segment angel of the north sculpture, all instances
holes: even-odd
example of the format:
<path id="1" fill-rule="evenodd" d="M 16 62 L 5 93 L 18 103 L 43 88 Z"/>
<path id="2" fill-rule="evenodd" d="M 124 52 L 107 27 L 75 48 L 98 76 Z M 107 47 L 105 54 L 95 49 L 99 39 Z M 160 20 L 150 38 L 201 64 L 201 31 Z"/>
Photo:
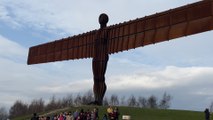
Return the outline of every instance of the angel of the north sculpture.
<path id="1" fill-rule="evenodd" d="M 88 58 L 92 58 L 92 62 L 93 78 L 94 82 L 93 89 L 95 99 L 94 103 L 100 105 L 102 104 L 103 98 L 106 91 L 105 76 L 109 55 L 131 49 L 161 42 L 171 40 L 175 38 L 186 36 L 203 32 L 208 31 L 213 29 L 213 0 L 206 0 L 202 1 L 176 8 L 163 12 L 155 14 L 141 18 L 118 24 L 109 26 L 107 28 L 108 16 L 105 14 L 101 14 L 99 17 L 100 29 L 69 37 L 43 44 L 34 46 L 29 49 L 28 64 L 35 64 L 51 62 L 66 60 L 70 60 Z"/>

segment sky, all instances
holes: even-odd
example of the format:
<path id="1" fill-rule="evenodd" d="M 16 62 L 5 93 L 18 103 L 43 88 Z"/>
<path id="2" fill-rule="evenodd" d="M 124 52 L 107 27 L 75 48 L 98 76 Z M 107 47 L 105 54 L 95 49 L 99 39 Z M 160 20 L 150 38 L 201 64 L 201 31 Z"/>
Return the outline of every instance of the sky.
<path id="1" fill-rule="evenodd" d="M 47 102 L 53 95 L 61 97 L 71 94 L 82 94 L 92 89 L 93 84 L 92 67 L 92 59 L 74 60 L 32 65 L 27 65 L 27 57 L 29 47 L 70 36 L 93 30 L 99 28 L 98 18 L 101 13 L 106 13 L 109 17 L 109 25 L 131 20 L 184 5 L 199 1 L 200 0 L 151 0 L 147 1 L 139 0 L 108 0 L 106 1 L 94 0 L 11 0 L 0 0 L 0 107 L 10 108 L 16 100 L 21 100 L 27 103 L 34 99 L 42 98 Z M 213 57 L 212 53 L 213 49 L 213 31 L 202 33 L 173 40 L 143 47 L 117 54 L 110 55 L 106 76 L 107 89 L 106 96 L 110 96 L 112 94 L 116 94 L 121 97 L 130 95 L 147 97 L 154 95 L 160 99 L 164 92 L 169 93 L 172 97 L 171 109 L 179 109 L 201 111 L 208 107 L 213 100 Z"/>

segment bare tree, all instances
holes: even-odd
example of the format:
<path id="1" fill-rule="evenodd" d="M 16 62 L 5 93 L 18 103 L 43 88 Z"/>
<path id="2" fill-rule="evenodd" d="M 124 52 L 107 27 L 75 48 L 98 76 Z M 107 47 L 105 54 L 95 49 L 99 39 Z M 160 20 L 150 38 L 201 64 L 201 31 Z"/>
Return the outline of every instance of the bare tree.
<path id="1" fill-rule="evenodd" d="M 57 102 L 55 96 L 53 95 L 50 99 L 49 103 L 46 105 L 45 109 L 49 111 L 49 110 L 53 110 L 57 108 Z"/>
<path id="2" fill-rule="evenodd" d="M 85 96 L 82 96 L 82 104 L 86 104 L 85 105 L 92 102 L 93 100 L 94 102 L 94 98 L 93 95 L 92 90 L 90 90 L 83 95 Z"/>
<path id="3" fill-rule="evenodd" d="M 89 103 L 87 99 L 87 96 L 85 95 L 83 95 L 81 101 L 82 101 L 82 105 L 87 105 Z"/>
<path id="4" fill-rule="evenodd" d="M 140 96 L 138 99 L 139 106 L 143 108 L 147 108 L 147 105 L 148 103 L 146 98 Z"/>
<path id="5" fill-rule="evenodd" d="M 62 107 L 64 107 L 62 108 L 67 107 L 73 106 L 73 98 L 71 94 L 69 95 L 65 96 L 67 97 L 62 97 L 64 98 L 60 100 L 61 104 L 60 102 L 61 106 Z"/>
<path id="6" fill-rule="evenodd" d="M 134 95 L 133 95 L 129 97 L 128 102 L 128 106 L 133 107 L 137 106 L 137 101 Z"/>
<path id="7" fill-rule="evenodd" d="M 125 96 L 122 96 L 120 99 L 120 105 L 125 106 L 126 104 L 125 98 L 126 100 Z"/>
<path id="8" fill-rule="evenodd" d="M 109 105 L 108 98 L 106 97 L 104 97 L 103 104 L 103 106 L 108 106 Z"/>
<path id="9" fill-rule="evenodd" d="M 44 106 L 45 108 L 44 103 L 44 102 L 42 98 L 38 99 L 36 99 L 32 100 L 31 104 L 29 106 L 28 110 L 30 113 L 34 113 L 43 112 L 44 110 Z"/>
<path id="10" fill-rule="evenodd" d="M 59 109 L 64 107 L 63 104 L 63 99 L 58 99 L 56 103 L 56 108 L 54 109 L 58 109 L 59 107 Z"/>
<path id="11" fill-rule="evenodd" d="M 157 97 L 156 97 L 153 95 L 149 97 L 147 101 L 147 104 L 149 108 L 158 108 L 157 101 Z"/>
<path id="12" fill-rule="evenodd" d="M 119 104 L 118 96 L 114 94 L 112 94 L 110 100 L 110 104 L 114 106 L 116 105 L 120 105 Z"/>
<path id="13" fill-rule="evenodd" d="M 70 94 L 68 95 L 67 96 L 65 99 L 67 100 L 67 107 L 72 106 L 73 106 L 73 98 L 72 94 Z"/>
<path id="14" fill-rule="evenodd" d="M 7 120 L 8 116 L 8 114 L 5 108 L 4 107 L 0 107 L 0 120 Z"/>
<path id="15" fill-rule="evenodd" d="M 23 115 L 26 115 L 28 112 L 28 105 L 19 100 L 18 99 L 10 109 L 9 112 L 11 118 Z"/>
<path id="16" fill-rule="evenodd" d="M 168 109 L 170 106 L 172 97 L 168 94 L 165 92 L 163 95 L 161 102 L 160 100 L 159 108 L 164 109 Z"/>
<path id="17" fill-rule="evenodd" d="M 77 106 L 81 105 L 82 103 L 82 98 L 80 94 L 78 94 L 74 100 L 74 104 Z"/>
<path id="18" fill-rule="evenodd" d="M 86 93 L 87 99 L 88 104 L 89 102 L 94 101 L 94 98 L 92 90 L 90 90 Z"/>
<path id="19" fill-rule="evenodd" d="M 63 97 L 61 101 L 61 105 L 64 109 L 64 107 L 68 107 L 68 102 L 67 97 Z"/>

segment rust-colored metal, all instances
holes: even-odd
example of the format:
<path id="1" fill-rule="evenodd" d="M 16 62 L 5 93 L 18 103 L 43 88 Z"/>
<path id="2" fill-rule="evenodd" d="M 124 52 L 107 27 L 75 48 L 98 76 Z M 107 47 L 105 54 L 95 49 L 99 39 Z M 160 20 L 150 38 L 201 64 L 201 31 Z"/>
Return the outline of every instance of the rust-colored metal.
<path id="1" fill-rule="evenodd" d="M 99 21 L 101 29 L 97 32 L 96 37 L 95 43 L 94 54 L 92 62 L 93 74 L 94 78 L 94 84 L 93 88 L 95 99 L 95 104 L 102 105 L 102 101 L 106 90 L 105 78 L 105 74 L 107 66 L 108 58 L 109 60 L 108 49 L 108 30 L 106 29 L 106 25 L 108 21 L 108 16 L 105 14 L 101 14 L 99 18 Z"/>
<path id="2" fill-rule="evenodd" d="M 34 46 L 29 49 L 28 64 L 34 64 L 50 62 L 74 59 L 93 58 L 93 62 L 94 86 L 95 101 L 101 105 L 104 94 L 106 90 L 105 78 L 104 77 L 107 65 L 108 55 L 127 50 L 169 40 L 181 37 L 208 31 L 213 29 L 213 0 L 205 0 L 199 2 L 173 9 L 163 12 L 148 16 L 138 19 L 106 27 L 107 22 L 108 18 L 106 14 L 102 14 L 99 18 L 100 26 L 101 28 L 99 30 L 95 30 L 85 33 L 55 41 L 43 44 L 36 46 Z"/>

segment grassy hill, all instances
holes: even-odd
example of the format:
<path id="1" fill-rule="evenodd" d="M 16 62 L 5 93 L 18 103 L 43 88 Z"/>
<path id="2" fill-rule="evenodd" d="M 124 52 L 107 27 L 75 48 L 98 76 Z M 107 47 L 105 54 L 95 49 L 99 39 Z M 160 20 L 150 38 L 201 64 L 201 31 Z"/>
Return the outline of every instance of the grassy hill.
<path id="1" fill-rule="evenodd" d="M 169 110 L 151 109 L 135 108 L 131 107 L 118 107 L 120 112 L 120 120 L 122 120 L 122 115 L 130 115 L 132 119 L 130 120 L 204 120 L 204 113 L 202 112 L 191 111 L 175 110 Z M 88 109 L 92 110 L 95 107 L 97 107 L 99 110 L 99 115 L 101 119 L 104 113 L 105 115 L 107 107 L 106 109 L 106 107 L 94 106 L 82 106 L 80 107 L 72 107 L 68 108 L 60 109 L 53 111 L 45 113 L 39 114 L 40 115 L 49 115 L 62 112 L 75 111 L 76 109 L 80 109 L 79 110 L 83 108 L 86 111 Z M 17 118 L 11 120 L 26 120 L 30 118 L 31 117 L 29 114 L 28 116 L 24 116 Z"/>

